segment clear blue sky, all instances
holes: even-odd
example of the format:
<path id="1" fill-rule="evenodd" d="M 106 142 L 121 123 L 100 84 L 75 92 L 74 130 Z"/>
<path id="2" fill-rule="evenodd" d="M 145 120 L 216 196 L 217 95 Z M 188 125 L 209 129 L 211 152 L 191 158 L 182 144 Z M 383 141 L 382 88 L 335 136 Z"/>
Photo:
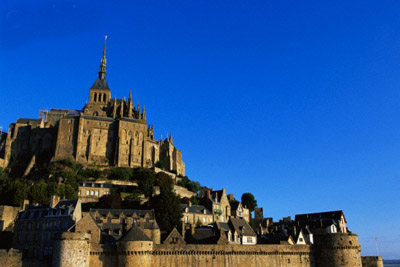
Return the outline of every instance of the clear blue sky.
<path id="1" fill-rule="evenodd" d="M 127 97 L 131 89 L 134 101 L 146 106 L 148 121 L 154 124 L 157 138 L 171 131 L 176 145 L 182 150 L 188 176 L 215 189 L 225 187 L 238 198 L 245 192 L 252 192 L 268 217 L 280 218 L 301 213 L 344 209 L 350 229 L 359 235 L 364 255 L 377 255 L 374 237 L 378 238 L 379 252 L 386 258 L 400 258 L 400 185 L 400 1 L 316 1 L 309 3 L 302 1 L 149 1 L 107 1 L 5 1 L 0 7 L 0 124 L 7 130 L 10 123 L 21 117 L 37 117 L 40 108 L 62 108 L 81 109 L 87 100 L 89 89 L 96 78 L 102 51 L 104 34 L 108 35 L 108 81 L 114 97 Z"/>

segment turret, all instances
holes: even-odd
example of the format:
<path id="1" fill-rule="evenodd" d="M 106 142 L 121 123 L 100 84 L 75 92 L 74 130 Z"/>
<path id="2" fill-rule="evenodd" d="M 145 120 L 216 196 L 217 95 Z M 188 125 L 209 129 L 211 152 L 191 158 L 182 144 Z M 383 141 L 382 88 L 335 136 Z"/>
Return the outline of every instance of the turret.
<path id="1" fill-rule="evenodd" d="M 130 91 L 128 101 L 128 117 L 131 118 L 132 118 L 132 109 L 133 105 L 132 98 L 132 94 Z"/>
<path id="2" fill-rule="evenodd" d="M 121 104 L 120 113 L 120 117 L 123 118 L 124 114 L 124 107 L 125 99 L 121 99 Z"/>
<path id="3" fill-rule="evenodd" d="M 145 106 L 143 106 L 142 117 L 143 120 L 146 121 L 146 115 L 145 110 Z"/>
<path id="4" fill-rule="evenodd" d="M 116 118 L 117 108 L 117 103 L 116 98 L 114 98 L 113 111 L 113 118 L 115 119 Z"/>

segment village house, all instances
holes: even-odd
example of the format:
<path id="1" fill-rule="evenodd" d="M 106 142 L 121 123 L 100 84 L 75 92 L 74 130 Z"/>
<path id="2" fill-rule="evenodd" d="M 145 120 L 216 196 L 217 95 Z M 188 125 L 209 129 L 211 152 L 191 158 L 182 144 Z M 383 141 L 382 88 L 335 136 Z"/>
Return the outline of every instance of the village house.
<path id="1" fill-rule="evenodd" d="M 214 219 L 215 222 L 227 222 L 229 218 L 231 215 L 231 209 L 228 198 L 227 197 L 226 191 L 225 189 L 214 191 L 212 189 L 208 189 L 205 193 L 202 200 L 202 204 L 208 209 L 212 212 Z"/>
<path id="2" fill-rule="evenodd" d="M 41 259 L 45 257 L 51 257 L 53 250 L 53 237 L 62 232 L 66 232 L 75 222 L 80 220 L 82 215 L 81 210 L 81 204 L 80 200 L 62 200 L 57 196 L 53 196 L 50 202 L 50 206 L 44 205 L 27 205 L 27 207 L 19 213 L 15 222 L 14 233 L 13 248 L 18 249 L 23 252 L 24 257 Z"/>
<path id="3" fill-rule="evenodd" d="M 189 204 L 181 204 L 182 210 L 183 208 L 183 213 L 182 220 L 184 224 L 195 225 L 205 225 L 212 224 L 214 221 L 214 217 L 212 213 L 205 207 L 201 205 L 192 205 L 189 201 Z"/>

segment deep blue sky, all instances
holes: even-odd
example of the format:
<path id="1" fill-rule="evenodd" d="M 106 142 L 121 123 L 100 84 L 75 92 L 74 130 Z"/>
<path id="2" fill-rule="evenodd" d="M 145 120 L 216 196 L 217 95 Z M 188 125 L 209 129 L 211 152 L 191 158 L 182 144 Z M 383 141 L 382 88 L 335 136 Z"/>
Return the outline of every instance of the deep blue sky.
<path id="1" fill-rule="evenodd" d="M 188 177 L 216 189 L 224 187 L 238 198 L 245 192 L 252 192 L 268 216 L 278 220 L 284 216 L 302 213 L 344 209 L 350 229 L 359 235 L 364 255 L 377 255 L 374 237 L 378 238 L 378 251 L 386 258 L 400 258 L 400 202 L 399 198 L 400 152 L 400 1 L 318 1 L 221 1 L 116 1 L 112 4 L 99 1 L 54 1 L 3 1 L 0 10 L 0 124 L 7 130 L 10 123 L 21 117 L 37 117 L 40 108 L 82 108 L 88 96 L 89 89 L 96 78 L 102 51 L 104 34 L 109 36 L 107 47 L 108 81 L 114 97 L 127 97 L 132 89 L 134 102 L 146 106 L 148 121 L 154 124 L 156 137 L 172 132 L 176 146 L 182 150 Z"/>

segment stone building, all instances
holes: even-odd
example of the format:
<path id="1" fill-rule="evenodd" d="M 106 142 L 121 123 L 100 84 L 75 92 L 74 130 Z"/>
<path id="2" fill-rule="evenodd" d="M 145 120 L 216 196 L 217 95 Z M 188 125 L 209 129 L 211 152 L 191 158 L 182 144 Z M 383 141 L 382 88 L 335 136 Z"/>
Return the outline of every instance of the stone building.
<path id="1" fill-rule="evenodd" d="M 117 189 L 118 192 L 130 192 L 138 187 L 138 184 L 135 182 L 115 180 L 102 180 L 98 179 L 100 180 L 79 182 L 78 192 L 78 196 L 82 203 L 93 202 L 98 202 L 101 197 L 105 195 L 109 195 L 111 191 L 109 191 L 113 188 Z"/>
<path id="2" fill-rule="evenodd" d="M 58 196 L 53 196 L 51 200 L 50 206 L 32 205 L 28 205 L 24 210 L 19 213 L 15 222 L 14 233 L 13 248 L 18 249 L 23 252 L 23 256 L 26 258 L 37 258 L 41 259 L 45 257 L 51 257 L 53 246 L 53 238 L 58 234 L 67 231 L 77 221 L 81 220 L 81 205 L 80 200 L 60 200 Z"/>
<path id="3" fill-rule="evenodd" d="M 148 123 L 145 108 L 134 103 L 130 92 L 128 100 L 112 98 L 111 92 L 106 79 L 106 47 L 105 44 L 97 79 L 89 90 L 89 94 L 87 102 L 81 110 L 53 109 L 42 113 L 41 119 L 18 119 L 16 123 L 11 124 L 6 140 L 3 135 L 0 139 L 0 154 L 2 167 L 9 166 L 14 169 L 29 169 L 37 161 L 47 161 L 54 157 L 55 160 L 69 158 L 84 164 L 109 165 L 127 167 L 154 167 L 157 162 L 164 166 L 168 171 L 175 172 L 180 175 L 185 175 L 185 165 L 182 159 L 182 152 L 174 146 L 172 135 L 164 140 L 155 140 L 154 135 L 154 127 Z"/>
<path id="4" fill-rule="evenodd" d="M 233 201 L 231 205 L 231 213 L 232 217 L 245 219 L 247 223 L 250 222 L 250 211 L 242 203 L 237 201 Z"/>
<path id="5" fill-rule="evenodd" d="M 205 207 L 201 205 L 192 205 L 189 201 L 189 204 L 181 204 L 182 210 L 183 208 L 182 220 L 185 225 L 205 225 L 212 224 L 214 221 L 214 217 L 212 213 Z"/>
<path id="6" fill-rule="evenodd" d="M 140 228 L 150 240 L 156 244 L 160 244 L 161 235 L 160 230 L 155 218 L 154 210 L 141 210 L 119 209 L 91 209 L 82 219 L 75 224 L 71 231 L 82 233 L 90 233 L 92 242 L 99 244 L 105 244 L 110 243 L 112 244 L 124 237 L 129 232 L 132 227 L 136 226 Z"/>
<path id="7" fill-rule="evenodd" d="M 315 213 L 303 214 L 299 214 L 295 216 L 296 225 L 300 226 L 309 225 L 310 230 L 315 229 L 322 228 L 320 229 L 325 229 L 329 232 L 333 233 L 336 232 L 347 233 L 347 227 L 346 223 L 347 223 L 346 219 L 342 210 L 338 210 L 336 211 L 332 211 Z"/>
<path id="8" fill-rule="evenodd" d="M 209 210 L 211 211 L 214 217 L 214 221 L 217 222 L 227 222 L 229 218 L 231 215 L 231 209 L 229 201 L 227 197 L 226 190 L 224 189 L 220 190 L 216 190 L 208 189 L 205 193 L 202 200 L 201 201 L 204 206 Z"/>
<path id="9" fill-rule="evenodd" d="M 12 227 L 15 220 L 18 214 L 18 213 L 21 209 L 20 207 L 16 207 L 4 205 L 0 205 L 0 231 L 5 231 L 8 227 Z"/>
<path id="10" fill-rule="evenodd" d="M 231 217 L 227 223 L 219 222 L 217 223 L 217 227 L 224 232 L 227 238 L 229 243 L 235 244 L 248 245 L 253 245 L 257 244 L 257 235 L 245 219 L 241 218 L 237 218 Z"/>

